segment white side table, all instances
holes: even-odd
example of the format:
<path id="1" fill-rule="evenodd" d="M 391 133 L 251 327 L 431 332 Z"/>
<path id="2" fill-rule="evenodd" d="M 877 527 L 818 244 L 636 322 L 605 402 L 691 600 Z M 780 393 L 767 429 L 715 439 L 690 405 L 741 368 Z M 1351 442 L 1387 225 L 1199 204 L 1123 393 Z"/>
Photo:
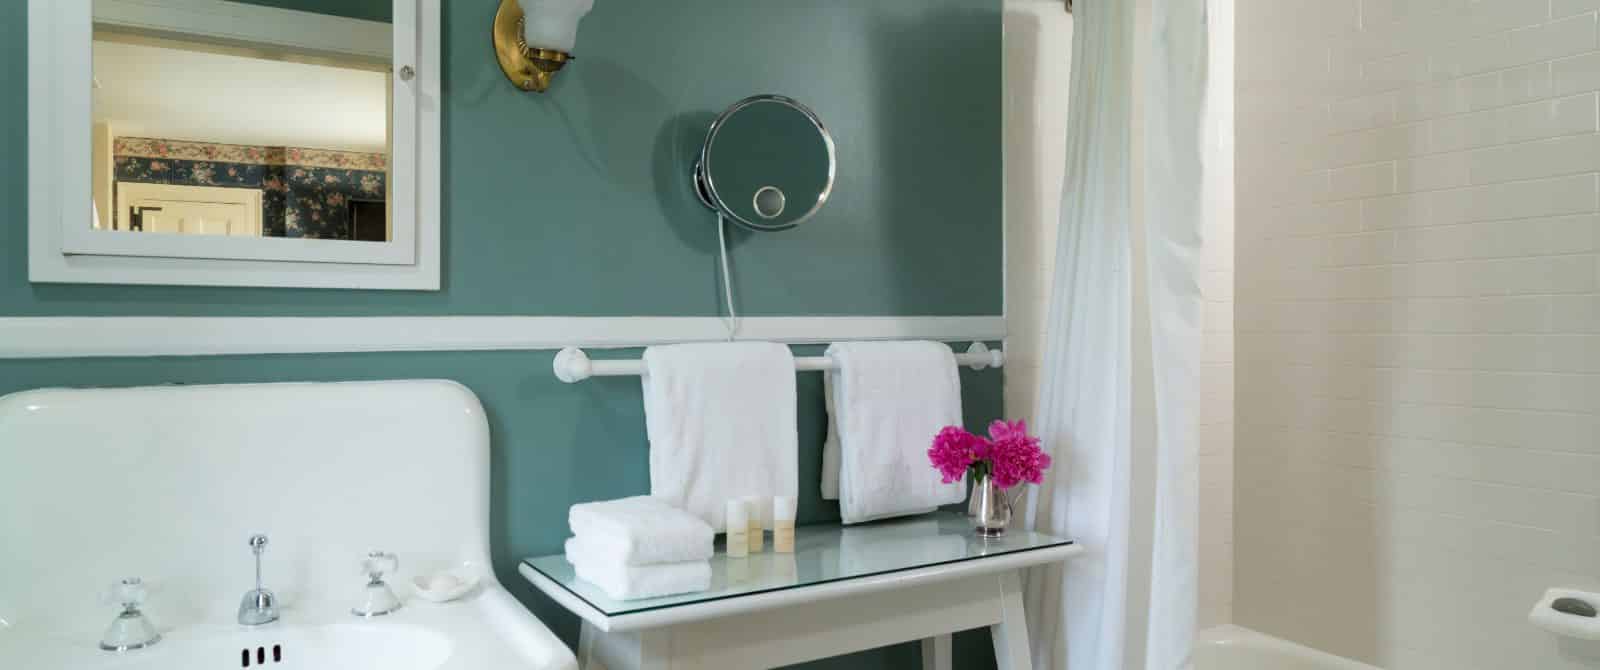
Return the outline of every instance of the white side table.
<path id="1" fill-rule="evenodd" d="M 773 668 L 913 640 L 922 640 L 924 669 L 951 668 L 951 633 L 988 626 L 993 638 L 997 664 L 1002 670 L 1028 670 L 1031 666 L 1020 584 L 1022 568 L 1065 560 L 1082 550 L 1067 540 L 1037 533 L 1014 531 L 1003 538 L 977 538 L 964 515 L 940 512 L 920 517 L 853 527 L 825 525 L 799 527 L 794 555 L 767 552 L 740 559 L 714 556 L 712 587 L 705 592 L 645 600 L 617 601 L 577 577 L 562 555 L 524 560 L 518 570 L 537 588 L 584 620 L 578 654 L 584 669 Z"/>

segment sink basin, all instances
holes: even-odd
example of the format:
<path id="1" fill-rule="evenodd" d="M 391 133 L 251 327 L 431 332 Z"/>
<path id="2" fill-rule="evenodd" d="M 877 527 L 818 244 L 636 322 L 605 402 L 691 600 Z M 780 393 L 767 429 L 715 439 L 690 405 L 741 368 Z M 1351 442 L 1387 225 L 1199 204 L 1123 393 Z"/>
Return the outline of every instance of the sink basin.
<path id="1" fill-rule="evenodd" d="M 0 580 L 0 669 L 57 670 L 301 670 L 576 670 L 574 654 L 500 584 L 489 566 L 490 439 L 483 408 L 469 389 L 449 381 L 386 382 L 152 387 L 116 389 L 42 389 L 0 397 Z M 103 598 L 107 584 L 133 576 L 152 586 L 144 610 L 164 638 L 152 647 L 118 654 L 97 649 L 100 637 L 119 610 Z M 368 620 L 350 616 L 367 581 L 357 567 L 371 549 L 396 553 L 399 567 L 388 581 L 404 606 L 393 614 Z M 240 596 L 255 583 L 250 537 L 256 532 L 272 537 L 261 558 L 263 585 L 277 593 L 282 616 L 279 622 L 251 629 L 235 624 Z M 481 570 L 477 589 L 449 603 L 432 603 L 414 594 L 413 578 L 463 566 Z"/>
<path id="2" fill-rule="evenodd" d="M 120 653 L 103 652 L 90 645 L 70 645 L 55 639 L 38 646 L 32 663 L 43 662 L 45 667 L 79 668 L 86 670 L 213 670 L 221 668 L 247 668 L 267 670 L 439 670 L 451 657 L 454 643 L 444 635 L 420 626 L 353 623 L 312 626 L 284 626 L 255 630 L 221 627 L 197 627 L 169 632 L 160 643 L 147 649 Z"/>

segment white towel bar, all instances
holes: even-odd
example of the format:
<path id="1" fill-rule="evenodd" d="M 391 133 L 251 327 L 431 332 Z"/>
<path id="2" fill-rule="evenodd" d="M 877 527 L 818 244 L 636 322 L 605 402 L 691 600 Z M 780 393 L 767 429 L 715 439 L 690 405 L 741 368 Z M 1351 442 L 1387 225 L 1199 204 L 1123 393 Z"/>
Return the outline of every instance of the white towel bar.
<path id="1" fill-rule="evenodd" d="M 574 383 L 595 376 L 639 376 L 645 373 L 643 361 L 639 359 L 619 360 L 591 360 L 583 350 L 572 346 L 561 350 L 554 358 L 553 369 L 557 378 L 566 383 Z M 1003 367 L 1005 359 L 1004 351 L 999 349 L 991 350 L 981 342 L 973 342 L 965 352 L 955 356 L 958 364 L 967 366 L 974 370 L 981 370 L 991 367 Z M 795 357 L 796 371 L 821 371 L 835 368 L 835 363 L 826 356 L 813 357 Z"/>

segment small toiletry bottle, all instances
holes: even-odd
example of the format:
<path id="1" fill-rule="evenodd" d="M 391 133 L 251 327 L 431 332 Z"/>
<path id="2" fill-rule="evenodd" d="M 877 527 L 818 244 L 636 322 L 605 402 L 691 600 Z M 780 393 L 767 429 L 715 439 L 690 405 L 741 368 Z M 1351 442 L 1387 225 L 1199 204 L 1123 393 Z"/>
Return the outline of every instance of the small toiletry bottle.
<path id="1" fill-rule="evenodd" d="M 743 499 L 735 499 L 727 501 L 725 515 L 726 537 L 726 547 L 727 555 L 731 558 L 742 558 L 748 556 L 749 542 L 747 537 L 749 525 L 749 508 Z"/>
<path id="2" fill-rule="evenodd" d="M 795 530 L 796 498 L 787 496 L 778 496 L 773 499 L 772 513 L 773 523 L 774 551 L 778 553 L 794 553 Z"/>
<path id="3" fill-rule="evenodd" d="M 750 553 L 761 553 L 764 549 L 763 516 L 768 501 L 761 496 L 752 496 L 744 499 L 748 510 L 748 548 Z"/>

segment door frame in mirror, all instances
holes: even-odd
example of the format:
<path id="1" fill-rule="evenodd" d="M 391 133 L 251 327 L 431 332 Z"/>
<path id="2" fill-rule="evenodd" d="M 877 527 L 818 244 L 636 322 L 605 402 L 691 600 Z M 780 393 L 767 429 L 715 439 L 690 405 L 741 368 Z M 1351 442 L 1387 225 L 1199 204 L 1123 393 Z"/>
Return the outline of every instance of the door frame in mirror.
<path id="1" fill-rule="evenodd" d="M 232 238 L 161 236 L 92 229 L 91 182 L 92 37 L 95 20 L 138 27 L 141 20 L 171 21 L 173 16 L 193 15 L 184 25 L 203 35 L 259 43 L 268 34 L 264 16 L 280 22 L 324 18 L 340 25 L 334 30 L 297 31 L 296 49 L 371 56 L 380 49 L 366 22 L 232 3 L 219 13 L 211 0 L 106 0 L 112 11 L 96 13 L 91 0 L 29 0 L 28 94 L 29 114 L 29 277 L 31 282 L 437 290 L 440 284 L 440 0 L 393 0 L 393 72 L 410 65 L 410 78 L 393 76 L 393 111 L 391 115 L 390 194 L 394 228 L 393 241 L 383 244 L 285 238 Z M 141 12 L 137 17 L 115 13 L 117 9 Z M 203 6 L 214 11 L 195 14 Z"/>

